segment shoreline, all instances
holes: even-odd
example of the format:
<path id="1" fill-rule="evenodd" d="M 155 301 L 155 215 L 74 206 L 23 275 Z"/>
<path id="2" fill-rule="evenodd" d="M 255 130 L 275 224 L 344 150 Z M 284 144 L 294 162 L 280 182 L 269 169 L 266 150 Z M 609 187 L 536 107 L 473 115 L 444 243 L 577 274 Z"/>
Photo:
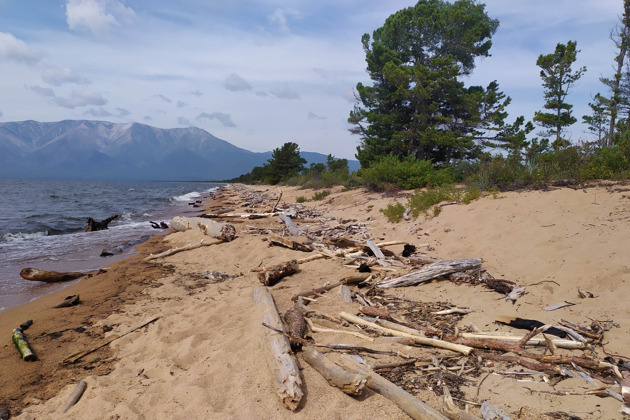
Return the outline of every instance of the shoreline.
<path id="1" fill-rule="evenodd" d="M 34 319 L 28 339 L 41 361 L 31 363 L 21 362 L 11 342 L 0 348 L 2 378 L 16 378 L 0 395 L 0 409 L 8 404 L 12 412 L 28 407 L 21 418 L 60 418 L 58 413 L 79 380 L 86 378 L 88 389 L 80 402 L 62 418 L 86 418 L 87 413 L 108 412 L 114 418 L 134 418 L 163 416 L 199 418 L 317 418 L 387 418 L 400 419 L 408 417 L 388 400 L 371 392 L 358 400 L 341 394 L 300 358 L 307 391 L 306 400 L 295 413 L 285 410 L 275 396 L 266 366 L 259 353 L 261 330 L 259 312 L 253 305 L 252 292 L 260 284 L 252 268 L 271 265 L 309 254 L 271 246 L 265 240 L 269 232 L 282 232 L 283 225 L 273 218 L 234 220 L 238 237 L 234 241 L 182 253 L 154 262 L 143 262 L 143 256 L 201 240 L 201 233 L 179 232 L 152 238 L 137 248 L 138 254 L 116 262 L 109 271 L 39 300 L 0 313 L 0 330 L 9 331 L 29 318 Z M 514 305 L 478 286 L 440 281 L 416 287 L 386 290 L 388 294 L 427 304 L 469 307 L 474 311 L 459 321 L 460 327 L 473 324 L 484 330 L 511 330 L 493 323 L 495 316 L 508 314 L 550 320 L 564 318 L 577 321 L 614 319 L 618 325 L 606 333 L 607 351 L 625 356 L 630 316 L 625 300 L 629 297 L 624 283 L 630 279 L 623 256 L 613 250 L 628 243 L 624 217 L 630 217 L 630 200 L 620 198 L 625 192 L 600 189 L 507 193 L 497 199 L 486 197 L 467 205 L 447 206 L 437 218 L 390 224 L 378 210 L 391 202 L 405 202 L 406 192 L 393 195 L 335 189 L 325 200 L 305 202 L 296 223 L 300 228 L 317 229 L 317 218 L 342 237 L 368 235 L 376 241 L 399 240 L 423 245 L 421 253 L 442 258 L 484 257 L 484 267 L 496 276 L 528 285 L 527 293 Z M 480 385 L 479 381 L 494 370 L 480 366 L 480 376 L 467 379 L 460 389 L 465 399 L 486 400 L 511 415 L 521 410 L 524 418 L 540 418 L 543 409 L 581 414 L 582 418 L 618 418 L 619 401 L 591 396 L 557 397 L 526 392 L 516 379 L 494 374 Z M 290 298 L 296 291 L 319 286 L 357 272 L 329 258 L 300 266 L 301 271 L 270 288 L 281 313 L 292 305 Z M 241 212 L 249 190 L 276 198 L 282 190 L 282 205 L 295 203 L 297 196 L 309 196 L 313 191 L 289 187 L 246 187 L 232 185 L 203 205 L 207 211 L 233 206 Z M 89 355 L 77 365 L 61 365 L 63 358 L 138 325 L 151 316 L 162 316 L 158 321 Z M 317 308 L 331 314 L 343 310 L 355 314 L 359 306 L 344 303 L 331 291 L 316 301 Z M 66 295 L 79 293 L 84 304 L 72 308 L 49 309 Z M 200 274 L 207 268 L 235 276 L 233 280 L 212 284 Z M 441 398 L 420 382 L 419 397 L 434 407 L 441 407 Z M 371 346 L 368 342 L 316 333 L 315 341 L 350 342 Z M 541 307 L 564 299 L 577 305 L 547 313 Z M 595 292 L 597 298 L 577 300 L 576 286 Z M 578 379 L 559 382 L 562 389 L 583 389 Z M 546 385 L 540 376 L 534 376 L 528 386 L 542 391 Z M 374 346 L 391 351 L 392 343 L 379 338 Z M 404 350 L 420 357 L 426 349 Z M 611 272 L 610 276 L 596 278 L 596 272 Z M 390 249 L 398 254 L 403 246 Z"/>

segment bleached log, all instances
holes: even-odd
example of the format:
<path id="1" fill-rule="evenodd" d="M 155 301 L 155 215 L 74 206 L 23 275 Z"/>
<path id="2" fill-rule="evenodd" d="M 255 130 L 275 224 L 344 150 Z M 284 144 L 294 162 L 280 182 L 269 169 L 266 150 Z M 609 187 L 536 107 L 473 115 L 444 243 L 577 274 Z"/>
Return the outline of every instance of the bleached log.
<path id="1" fill-rule="evenodd" d="M 311 245 L 302 243 L 298 241 L 285 237 L 281 237 L 277 235 L 273 234 L 269 234 L 269 236 L 267 239 L 270 245 L 274 245 L 284 247 L 289 249 L 301 251 L 306 252 L 312 252 L 313 248 Z"/>
<path id="2" fill-rule="evenodd" d="M 291 300 L 296 301 L 301 296 L 306 297 L 316 295 L 327 291 L 343 285 L 355 284 L 360 283 L 364 281 L 369 278 L 369 274 L 364 275 L 347 276 L 343 278 L 338 282 L 327 285 L 320 287 L 301 291 L 292 296 Z"/>
<path id="3" fill-rule="evenodd" d="M 376 285 L 380 288 L 388 288 L 413 286 L 428 281 L 432 280 L 438 277 L 456 272 L 480 268 L 484 259 L 478 258 L 471 258 L 469 259 L 463 259 L 444 261 L 433 263 L 400 277 L 384 281 Z"/>
<path id="4" fill-rule="evenodd" d="M 303 358 L 328 381 L 330 385 L 337 387 L 347 394 L 354 395 L 361 395 L 367 381 L 365 375 L 351 373 L 342 368 L 330 360 L 321 353 L 312 347 L 307 347 L 303 349 Z"/>
<path id="5" fill-rule="evenodd" d="M 353 373 L 365 375 L 367 379 L 367 387 L 382 395 L 393 402 L 413 419 L 430 420 L 443 420 L 447 418 L 425 403 L 391 382 L 377 374 L 368 367 L 355 361 L 347 355 L 342 355 L 342 365 Z"/>
<path id="6" fill-rule="evenodd" d="M 407 338 L 414 342 L 416 344 L 418 344 L 442 348 L 468 355 L 474 349 L 465 345 L 457 345 L 453 346 L 452 343 L 441 340 L 425 337 L 418 333 L 404 332 L 384 327 L 373 322 L 367 321 L 359 317 L 344 312 L 340 312 L 340 317 L 350 322 L 368 327 L 389 335 Z"/>
<path id="7" fill-rule="evenodd" d="M 170 223 L 171 227 L 177 231 L 185 231 L 191 229 L 200 231 L 205 235 L 226 241 L 230 241 L 233 240 L 236 234 L 236 230 L 233 225 L 213 221 L 206 218 L 196 217 L 188 217 L 176 216 L 171 219 Z"/>
<path id="8" fill-rule="evenodd" d="M 385 267 L 389 266 L 390 264 L 386 261 L 385 256 L 381 250 L 372 240 L 368 240 L 366 243 L 369 248 L 377 259 L 378 260 L 379 264 Z"/>
<path id="9" fill-rule="evenodd" d="M 296 227 L 291 218 L 291 217 L 285 214 L 280 214 L 279 216 L 280 218 L 285 224 L 291 235 L 292 236 L 300 236 L 302 233 L 302 231 Z"/>
<path id="10" fill-rule="evenodd" d="M 374 341 L 374 339 L 358 332 L 335 328 L 324 328 L 315 326 L 312 320 L 306 317 L 305 320 L 312 332 L 318 332 L 339 333 L 351 335 L 368 341 Z M 333 324 L 335 323 L 330 322 Z"/>
<path id="11" fill-rule="evenodd" d="M 291 351 L 289 340 L 284 335 L 269 329 L 265 329 L 263 340 L 266 359 L 275 385 L 276 391 L 283 405 L 293 411 L 298 407 L 303 396 L 302 385 L 302 381 L 297 363 Z M 254 299 L 258 305 L 262 305 L 264 313 L 263 319 L 266 324 L 280 331 L 286 332 L 285 330 L 271 293 L 267 287 L 262 286 L 254 291 Z"/>
<path id="12" fill-rule="evenodd" d="M 196 244 L 190 244 L 180 247 L 173 248 L 158 254 L 151 254 L 145 258 L 145 261 L 149 261 L 155 259 L 170 256 L 180 252 L 187 251 L 199 248 L 204 246 L 208 246 L 222 243 L 224 241 L 219 239 L 211 242 L 204 242 L 203 240 Z"/>
<path id="13" fill-rule="evenodd" d="M 66 404 L 63 408 L 61 412 L 61 413 L 65 413 L 73 406 L 78 402 L 87 387 L 85 380 L 81 380 L 78 384 L 67 403 Z"/>
<path id="14" fill-rule="evenodd" d="M 513 342 L 518 342 L 523 339 L 524 336 L 503 335 L 487 333 L 460 333 L 459 336 L 465 338 L 495 339 L 498 339 Z M 557 348 L 572 349 L 581 349 L 585 347 L 585 343 L 570 340 L 554 338 L 549 338 Z M 547 344 L 546 339 L 532 338 L 525 343 L 526 346 L 546 346 Z"/>

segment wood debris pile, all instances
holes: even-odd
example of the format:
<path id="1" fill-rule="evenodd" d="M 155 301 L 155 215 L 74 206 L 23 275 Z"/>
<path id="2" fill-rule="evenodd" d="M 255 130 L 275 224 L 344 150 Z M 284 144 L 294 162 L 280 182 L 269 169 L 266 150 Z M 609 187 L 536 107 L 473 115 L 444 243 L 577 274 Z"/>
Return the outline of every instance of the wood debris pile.
<path id="1" fill-rule="evenodd" d="M 398 242 L 375 243 L 370 235 L 368 223 L 327 216 L 321 207 L 281 203 L 281 197 L 253 191 L 241 186 L 232 186 L 221 191 L 222 204 L 210 209 L 204 216 L 235 224 L 240 235 L 260 235 L 272 245 L 291 249 L 294 256 L 283 264 L 252 269 L 263 284 L 256 292 L 256 302 L 265 308 L 264 326 L 269 365 L 276 383 L 276 391 L 286 408 L 294 410 L 301 404 L 303 380 L 295 361 L 296 353 L 336 387 L 349 394 L 360 394 L 365 386 L 387 397 L 413 418 L 477 418 L 470 413 L 498 413 L 489 403 L 465 396 L 461 386 L 478 387 L 492 372 L 517 378 L 523 374 L 553 384 L 572 376 L 597 383 L 600 397 L 617 398 L 625 408 L 630 404 L 629 358 L 622 356 L 607 357 L 602 346 L 606 330 L 611 328 L 611 321 L 593 321 L 581 326 L 584 320 L 563 320 L 554 326 L 539 321 L 506 316 L 495 321 L 516 328 L 508 335 L 465 326 L 463 321 L 474 308 L 459 308 L 444 302 L 422 302 L 410 300 L 393 294 L 390 289 L 401 287 L 419 287 L 431 281 L 449 281 L 470 285 L 470 293 L 495 291 L 514 303 L 526 292 L 526 286 L 494 277 L 482 267 L 482 258 L 440 260 L 424 253 L 429 245 Z M 319 259 L 332 259 L 341 266 L 358 270 L 356 276 L 334 278 L 320 287 L 295 293 L 290 301 L 278 301 L 274 289 L 290 287 L 290 276 L 297 272 L 308 271 L 308 263 Z M 416 396 L 428 390 L 443 398 L 443 405 L 431 407 Z M 291 308 L 284 321 L 276 306 Z M 332 310 L 329 302 L 338 294 L 339 309 Z M 265 224 L 251 225 L 249 219 L 267 219 Z M 392 252 L 387 248 L 404 246 L 404 252 Z M 581 291 L 580 296 L 587 296 L 591 292 Z M 295 319 L 303 317 L 304 325 Z M 296 322 L 302 326 L 286 325 Z"/>

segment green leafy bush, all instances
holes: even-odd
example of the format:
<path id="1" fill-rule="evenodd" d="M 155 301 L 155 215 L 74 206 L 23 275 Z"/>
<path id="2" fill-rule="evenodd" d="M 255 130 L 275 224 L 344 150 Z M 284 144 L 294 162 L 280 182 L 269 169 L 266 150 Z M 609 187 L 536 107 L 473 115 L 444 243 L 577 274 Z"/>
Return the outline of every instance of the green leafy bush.
<path id="1" fill-rule="evenodd" d="M 311 199 L 314 201 L 321 200 L 325 198 L 331 194 L 332 193 L 328 190 L 324 190 L 314 193 L 314 194 Z"/>
<path id="2" fill-rule="evenodd" d="M 385 215 L 390 222 L 395 223 L 402 221 L 404 213 L 406 209 L 401 203 L 397 203 L 393 204 L 389 204 L 385 209 L 378 210 Z"/>
<path id="3" fill-rule="evenodd" d="M 437 186 L 454 182 L 449 169 L 435 169 L 429 160 L 419 160 L 412 156 L 408 156 L 401 160 L 392 154 L 383 157 L 374 163 L 368 168 L 361 169 L 359 176 L 363 184 L 370 189 L 379 190 L 386 189 L 387 186 L 393 186 L 403 189 L 413 189 L 422 188 L 428 186 Z"/>

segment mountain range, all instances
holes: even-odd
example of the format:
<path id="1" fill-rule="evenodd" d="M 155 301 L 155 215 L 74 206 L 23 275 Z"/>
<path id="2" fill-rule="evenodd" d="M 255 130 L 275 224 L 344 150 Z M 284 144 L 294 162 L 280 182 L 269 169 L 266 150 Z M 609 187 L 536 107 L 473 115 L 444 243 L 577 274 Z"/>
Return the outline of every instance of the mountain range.
<path id="1" fill-rule="evenodd" d="M 204 130 L 195 127 L 162 129 L 139 123 L 118 123 L 84 120 L 66 120 L 58 122 L 28 121 L 0 123 L 0 178 L 47 179 L 147 180 L 219 180 L 230 179 L 250 171 L 255 166 L 260 166 L 271 158 L 271 151 L 259 153 L 240 148 L 216 137 Z M 312 152 L 301 152 L 302 157 L 310 163 L 326 162 L 326 155 Z M 349 162 L 350 171 L 358 169 L 359 162 L 353 160 Z"/>

